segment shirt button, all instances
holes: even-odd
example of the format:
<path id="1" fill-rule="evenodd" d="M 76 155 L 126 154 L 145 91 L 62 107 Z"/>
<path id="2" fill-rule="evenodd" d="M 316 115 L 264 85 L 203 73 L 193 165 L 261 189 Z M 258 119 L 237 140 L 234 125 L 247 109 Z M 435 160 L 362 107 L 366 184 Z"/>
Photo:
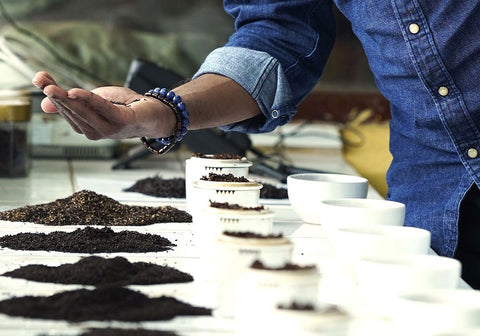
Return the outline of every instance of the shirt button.
<path id="1" fill-rule="evenodd" d="M 467 153 L 468 157 L 473 159 L 477 157 L 478 155 L 478 150 L 474 148 L 469 148 L 471 149 L 468 149 Z"/>
<path id="2" fill-rule="evenodd" d="M 271 114 L 272 118 L 276 119 L 277 118 L 279 117 L 279 111 L 275 109 L 271 111 Z"/>
<path id="3" fill-rule="evenodd" d="M 414 23 L 410 24 L 408 28 L 411 33 L 413 34 L 417 34 L 419 32 L 420 28 L 418 24 Z"/>
<path id="4" fill-rule="evenodd" d="M 442 96 L 447 96 L 449 93 L 449 91 L 447 87 L 443 86 L 442 86 L 438 88 L 438 93 Z"/>

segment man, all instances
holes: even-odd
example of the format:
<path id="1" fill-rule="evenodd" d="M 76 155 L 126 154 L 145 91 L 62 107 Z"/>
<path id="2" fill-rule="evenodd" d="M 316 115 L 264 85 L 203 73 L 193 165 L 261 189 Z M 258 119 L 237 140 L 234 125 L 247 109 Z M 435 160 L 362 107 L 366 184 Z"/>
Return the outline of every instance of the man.
<path id="1" fill-rule="evenodd" d="M 462 263 L 464 279 L 475 288 L 480 288 L 480 232 L 474 220 L 476 209 L 480 209 L 480 198 L 477 186 L 480 182 L 480 97 L 477 78 L 480 71 L 480 45 L 477 41 L 480 33 L 480 1 L 456 1 L 398 0 L 382 1 L 337 0 L 336 5 L 351 22 L 354 31 L 363 45 L 379 89 L 390 102 L 392 116 L 389 148 L 394 158 L 386 178 L 389 186 L 387 198 L 406 204 L 406 225 L 427 228 L 432 234 L 432 248 L 441 255 L 459 258 Z M 224 9 L 234 17 L 236 30 L 225 47 L 212 51 L 192 81 L 175 89 L 175 93 L 181 97 L 189 112 L 189 129 L 220 126 L 224 129 L 248 132 L 267 132 L 291 120 L 298 104 L 318 81 L 333 44 L 334 24 L 330 0 L 252 1 L 227 1 Z M 144 97 L 124 88 L 114 87 L 99 88 L 91 92 L 79 89 L 63 90 L 46 73 L 38 73 L 33 82 L 49 97 L 41 104 L 45 112 L 60 112 L 70 123 L 75 130 L 90 139 L 142 137 L 161 138 L 168 137 L 179 127 L 171 107 L 152 96 Z"/>

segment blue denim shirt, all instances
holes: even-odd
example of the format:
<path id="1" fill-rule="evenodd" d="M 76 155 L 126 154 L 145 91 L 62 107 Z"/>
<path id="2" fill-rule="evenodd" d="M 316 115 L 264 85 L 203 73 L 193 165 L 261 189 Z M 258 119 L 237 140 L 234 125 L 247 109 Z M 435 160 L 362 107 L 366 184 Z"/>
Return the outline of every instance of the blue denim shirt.
<path id="1" fill-rule="evenodd" d="M 363 45 L 379 89 L 391 104 L 390 145 L 393 160 L 386 177 L 389 187 L 387 198 L 406 203 L 406 225 L 425 228 L 432 232 L 432 248 L 441 255 L 453 256 L 457 244 L 459 208 L 461 200 L 471 185 L 480 182 L 480 30 L 480 0 L 465 1 L 451 0 L 436 1 L 426 0 L 337 0 L 336 5 L 351 22 L 353 30 Z M 228 76 L 244 87 L 256 100 L 262 111 L 262 116 L 238 123 L 223 128 L 247 132 L 267 132 L 289 121 L 296 111 L 296 106 L 314 86 L 320 77 L 334 41 L 334 23 L 330 0 L 248 1 L 224 0 L 226 12 L 235 17 L 236 31 L 225 46 L 213 51 L 207 58 L 196 75 L 210 72 Z"/>

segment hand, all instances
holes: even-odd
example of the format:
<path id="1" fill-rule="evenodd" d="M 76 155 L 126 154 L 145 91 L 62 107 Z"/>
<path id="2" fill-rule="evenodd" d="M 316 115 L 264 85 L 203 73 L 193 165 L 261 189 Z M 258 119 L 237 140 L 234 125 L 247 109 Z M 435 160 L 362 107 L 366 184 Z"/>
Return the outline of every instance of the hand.
<path id="1" fill-rule="evenodd" d="M 41 103 L 42 110 L 47 113 L 53 113 L 57 112 L 65 118 L 76 132 L 85 135 L 88 139 L 95 140 L 107 138 L 112 139 L 118 139 L 138 137 L 162 137 L 170 135 L 175 126 L 175 117 L 166 105 L 155 99 L 144 96 L 124 87 L 101 87 L 90 91 L 78 88 L 74 88 L 67 91 L 58 86 L 52 77 L 47 72 L 38 72 L 31 82 L 42 90 L 47 97 Z"/>

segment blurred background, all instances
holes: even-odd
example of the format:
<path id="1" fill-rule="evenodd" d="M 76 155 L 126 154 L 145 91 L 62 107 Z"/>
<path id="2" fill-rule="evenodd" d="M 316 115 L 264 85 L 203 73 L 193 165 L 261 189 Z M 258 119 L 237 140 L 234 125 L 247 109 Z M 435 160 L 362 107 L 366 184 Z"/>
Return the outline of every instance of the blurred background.
<path id="1" fill-rule="evenodd" d="M 145 59 L 171 70 L 186 78 L 193 74 L 209 51 L 225 43 L 233 30 L 233 19 L 224 13 L 221 0 L 179 0 L 175 1 L 155 0 L 85 0 L 81 1 L 67 0 L 37 0 L 33 1 L 1 0 L 0 28 L 1 32 L 1 68 L 0 88 L 29 87 L 31 75 L 39 68 L 50 70 L 64 85 L 90 87 L 108 84 L 123 85 L 131 62 L 136 58 Z M 335 92 L 341 91 L 369 98 L 375 98 L 377 93 L 374 81 L 362 49 L 347 20 L 335 9 L 337 24 L 337 40 L 323 77 L 319 82 L 317 90 L 322 91 L 333 101 Z M 381 97 L 375 104 L 379 113 L 383 113 Z M 316 118 L 339 119 L 334 116 L 321 115 Z"/>

